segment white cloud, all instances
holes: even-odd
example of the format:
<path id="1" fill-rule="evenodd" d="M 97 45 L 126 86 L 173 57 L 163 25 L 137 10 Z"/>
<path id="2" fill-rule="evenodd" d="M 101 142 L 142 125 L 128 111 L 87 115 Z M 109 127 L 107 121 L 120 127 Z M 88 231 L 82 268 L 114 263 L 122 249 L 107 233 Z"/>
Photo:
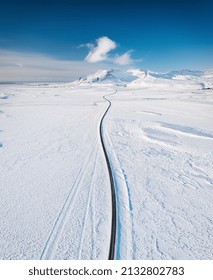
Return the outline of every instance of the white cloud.
<path id="1" fill-rule="evenodd" d="M 139 60 L 134 60 L 131 58 L 131 54 L 133 50 L 130 50 L 125 53 L 121 55 L 117 54 L 113 56 L 109 56 L 109 53 L 116 48 L 117 48 L 117 43 L 105 36 L 100 38 L 96 40 L 97 44 L 96 46 L 90 43 L 81 45 L 78 47 L 86 47 L 90 50 L 88 54 L 84 60 L 90 63 L 95 63 L 103 61 L 105 61 L 119 65 L 123 66 L 132 64 L 136 61 L 141 61 Z"/>
<path id="2" fill-rule="evenodd" d="M 134 62 L 132 58 L 131 57 L 131 52 L 133 51 L 129 51 L 127 52 L 122 55 L 118 56 L 114 58 L 114 63 L 121 65 L 128 65 L 133 63 Z"/>
<path id="3" fill-rule="evenodd" d="M 9 51 L 0 49 L 0 81 L 4 82 L 9 81 L 72 81 L 78 79 L 79 77 L 84 76 L 96 71 L 101 67 L 106 69 L 106 65 L 103 64 L 99 65 L 90 65 L 83 61 L 76 61 L 60 60 L 52 58 L 42 54 L 29 53 L 25 53 L 13 51 Z"/>
<path id="4" fill-rule="evenodd" d="M 117 47 L 117 44 L 113 41 L 107 37 L 102 37 L 98 39 L 97 40 L 97 46 L 95 47 L 91 44 L 89 44 L 89 48 L 91 49 L 85 59 L 87 62 L 92 63 L 96 63 L 102 61 L 104 61 L 108 59 L 108 54 L 109 52 Z M 88 47 L 88 44 L 87 45 Z"/>

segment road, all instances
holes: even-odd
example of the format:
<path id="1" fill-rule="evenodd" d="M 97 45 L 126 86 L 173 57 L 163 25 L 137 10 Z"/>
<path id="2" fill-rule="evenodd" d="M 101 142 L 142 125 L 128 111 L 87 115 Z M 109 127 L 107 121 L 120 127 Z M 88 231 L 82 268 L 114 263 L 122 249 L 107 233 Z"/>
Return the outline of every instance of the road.
<path id="1" fill-rule="evenodd" d="M 110 246 L 108 259 L 111 260 L 113 260 L 115 256 L 115 252 L 116 234 L 116 212 L 117 214 L 116 207 L 116 201 L 115 186 L 113 178 L 112 168 L 110 164 L 109 158 L 107 154 L 106 149 L 104 142 L 103 135 L 103 121 L 105 117 L 111 106 L 111 101 L 105 96 L 102 97 L 108 102 L 108 106 L 104 114 L 101 119 L 100 124 L 99 130 L 100 132 L 100 136 L 101 142 L 105 157 L 107 165 L 110 181 L 111 187 L 112 207 L 112 214 L 111 233 Z M 108 96 L 116 93 L 117 91 L 116 89 L 112 94 L 106 95 Z"/>

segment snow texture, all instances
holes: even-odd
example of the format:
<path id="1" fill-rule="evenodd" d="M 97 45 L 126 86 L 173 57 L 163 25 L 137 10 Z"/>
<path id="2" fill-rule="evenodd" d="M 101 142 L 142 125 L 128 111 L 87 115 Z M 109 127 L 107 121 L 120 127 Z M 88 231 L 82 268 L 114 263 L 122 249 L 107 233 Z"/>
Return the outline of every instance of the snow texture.
<path id="1" fill-rule="evenodd" d="M 108 105 L 102 97 L 113 92 L 117 88 L 117 93 L 108 97 L 111 101 L 112 105 L 103 123 L 104 141 L 109 156 L 115 182 L 118 214 L 117 223 L 116 259 L 213 259 L 212 237 L 213 233 L 213 108 L 213 71 L 194 71 L 186 70 L 167 73 L 158 73 L 133 69 L 125 73 L 113 70 L 103 70 L 73 83 L 0 85 L 0 216 L 0 259 L 108 259 L 111 227 L 111 201 L 110 184 L 103 152 L 100 144 L 99 129 L 100 120 Z"/>

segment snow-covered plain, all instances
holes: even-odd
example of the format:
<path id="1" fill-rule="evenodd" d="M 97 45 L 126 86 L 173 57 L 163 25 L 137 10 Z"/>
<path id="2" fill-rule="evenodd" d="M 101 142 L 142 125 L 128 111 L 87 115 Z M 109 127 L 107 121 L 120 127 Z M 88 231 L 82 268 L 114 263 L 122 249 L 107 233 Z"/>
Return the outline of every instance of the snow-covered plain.
<path id="1" fill-rule="evenodd" d="M 107 258 L 108 254 L 109 240 L 108 230 L 111 224 L 110 216 L 111 202 L 109 183 L 103 154 L 99 142 L 98 127 L 100 119 L 106 107 L 99 92 L 95 90 L 71 90 L 57 85 L 48 87 L 35 85 L 1 87 L 1 107 L 0 124 L 1 130 L 0 137 L 2 145 L 0 149 L 1 198 L 0 205 L 0 257 L 4 259 L 37 259 L 41 258 L 68 259 L 89 258 L 98 259 Z"/>
<path id="2" fill-rule="evenodd" d="M 213 255 L 212 237 L 213 233 L 213 173 L 212 169 L 213 163 L 213 112 L 212 108 L 213 102 L 212 93 L 196 92 L 198 93 L 163 92 L 146 90 L 130 91 L 123 90 L 111 99 L 113 107 L 106 123 L 106 137 L 113 166 L 123 178 L 119 194 L 126 188 L 126 210 L 129 214 L 129 221 L 126 229 L 129 233 L 128 258 L 135 259 L 211 259 Z M 126 223 L 121 221 L 121 227 Z"/>
<path id="3" fill-rule="evenodd" d="M 99 122 L 108 105 L 102 97 L 117 90 L 115 94 L 109 96 L 112 105 L 103 123 L 104 140 L 113 170 L 116 189 L 118 217 L 117 226 L 116 259 L 213 259 L 212 237 L 213 233 L 213 107 L 212 72 L 202 73 L 171 73 L 162 75 L 131 70 L 121 78 L 108 71 L 100 72 L 100 77 L 96 75 L 69 84 L 38 84 L 0 85 L 0 216 L 0 259 L 107 259 L 109 249 L 111 226 L 111 201 L 110 184 L 105 161 L 99 138 Z M 132 71 L 137 78 L 131 79 Z"/>

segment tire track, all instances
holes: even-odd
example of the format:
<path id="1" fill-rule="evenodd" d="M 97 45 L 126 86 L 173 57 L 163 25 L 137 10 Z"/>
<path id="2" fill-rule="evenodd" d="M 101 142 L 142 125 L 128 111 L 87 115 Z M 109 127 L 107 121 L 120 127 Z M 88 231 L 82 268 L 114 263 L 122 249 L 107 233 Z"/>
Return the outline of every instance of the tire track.
<path id="1" fill-rule="evenodd" d="M 81 235 L 81 239 L 79 249 L 78 259 L 80 260 L 81 258 L 83 246 L 85 234 L 86 229 L 86 225 L 89 213 L 89 209 L 91 204 L 91 200 L 93 188 L 95 175 L 96 171 L 97 161 L 98 155 L 97 153 L 95 160 L 92 177 L 90 181 L 90 187 L 89 194 L 88 196 L 86 209 L 84 215 L 83 222 L 83 226 Z M 92 223 L 92 228 L 94 228 L 94 226 Z"/>
<path id="2" fill-rule="evenodd" d="M 106 150 L 104 143 L 103 136 L 103 121 L 105 117 L 111 106 L 111 101 L 105 96 L 109 96 L 114 94 L 117 92 L 116 88 L 115 91 L 113 93 L 103 96 L 104 99 L 108 102 L 108 106 L 106 110 L 101 119 L 99 128 L 100 138 L 104 154 L 107 165 L 109 176 L 111 188 L 112 208 L 112 215 L 111 230 L 110 247 L 109 251 L 108 260 L 113 260 L 115 257 L 115 253 L 116 235 L 116 229 L 117 221 L 116 223 L 117 218 L 116 201 L 115 184 L 114 183 L 112 170 L 108 156 Z"/>
<path id="3" fill-rule="evenodd" d="M 52 229 L 46 242 L 40 257 L 40 260 L 44 260 L 53 259 L 58 242 L 62 234 L 68 218 L 73 207 L 73 204 L 80 190 L 80 187 L 84 179 L 87 175 L 88 166 L 92 158 L 96 152 L 95 146 L 97 145 L 98 139 L 96 138 L 91 146 L 90 151 L 85 160 L 77 175 L 73 184 L 56 219 Z M 102 147 L 107 165 L 109 176 L 111 188 L 112 206 L 112 217 L 111 228 L 110 245 L 108 259 L 112 261 L 115 257 L 116 228 L 116 219 L 117 219 L 115 186 L 114 185 L 113 175 L 109 160 L 104 143 L 102 132 L 103 132 L 103 121 L 105 117 L 111 106 L 110 100 L 105 97 L 116 93 L 118 91 L 116 90 L 112 93 L 102 97 L 108 102 L 108 106 L 105 112 L 101 118 L 99 125 L 99 133 Z M 81 256 L 83 245 L 83 241 L 82 239 L 79 249 L 79 259 Z M 87 204 L 87 206 L 84 218 L 87 219 L 89 208 Z M 82 234 L 82 238 L 84 238 L 85 230 L 85 226 L 84 224 Z M 97 155 L 94 166 L 95 169 L 97 162 Z M 94 175 L 91 179 L 91 183 L 94 179 Z M 91 189 L 90 191 L 90 195 L 91 197 Z M 88 202 L 89 204 L 90 198 L 89 198 Z"/>
<path id="4" fill-rule="evenodd" d="M 66 221 L 72 209 L 73 202 L 75 198 L 79 192 L 81 184 L 86 175 L 89 164 L 90 161 L 92 156 L 95 152 L 95 147 L 97 143 L 97 139 L 96 138 L 91 147 L 91 149 L 84 162 L 76 177 L 75 181 L 69 192 L 67 197 L 60 211 L 53 227 L 47 240 L 39 260 L 45 260 L 50 259 L 54 256 L 54 252 L 57 245 L 57 243 L 60 237 L 66 223 Z"/>

